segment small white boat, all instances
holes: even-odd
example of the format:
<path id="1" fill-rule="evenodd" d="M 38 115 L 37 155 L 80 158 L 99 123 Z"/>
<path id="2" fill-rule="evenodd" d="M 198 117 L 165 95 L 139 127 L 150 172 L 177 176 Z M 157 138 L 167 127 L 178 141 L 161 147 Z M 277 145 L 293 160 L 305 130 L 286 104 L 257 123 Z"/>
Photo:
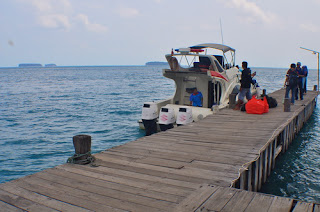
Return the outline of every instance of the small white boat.
<path id="1" fill-rule="evenodd" d="M 187 124 L 191 122 L 200 120 L 207 116 L 216 112 L 216 111 L 227 107 L 229 103 L 229 94 L 239 94 L 241 73 L 235 65 L 235 49 L 221 44 L 206 43 L 184 48 L 176 49 L 165 56 L 171 69 L 163 69 L 164 76 L 175 81 L 176 89 L 174 96 L 166 100 L 155 102 L 148 102 L 144 103 L 142 111 L 142 120 L 138 121 L 141 129 L 152 130 L 151 135 L 156 130 L 165 130 L 172 127 L 177 124 Z M 195 88 L 203 94 L 203 107 L 196 107 L 190 106 L 190 102 L 189 98 Z"/>

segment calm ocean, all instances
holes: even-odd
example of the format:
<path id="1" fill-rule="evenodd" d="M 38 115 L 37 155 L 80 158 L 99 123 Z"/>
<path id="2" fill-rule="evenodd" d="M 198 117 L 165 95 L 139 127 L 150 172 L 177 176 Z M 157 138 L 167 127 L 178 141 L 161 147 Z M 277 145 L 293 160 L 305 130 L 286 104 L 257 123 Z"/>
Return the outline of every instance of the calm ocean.
<path id="1" fill-rule="evenodd" d="M 92 152 L 96 153 L 114 146 L 120 145 L 144 136 L 144 132 L 139 130 L 137 121 L 140 117 L 143 102 L 164 99 L 173 95 L 175 88 L 174 83 L 162 76 L 162 66 L 107 66 L 103 67 L 65 67 L 43 68 L 0 68 L 0 131 L 1 135 L 0 144 L 0 183 L 19 178 L 66 162 L 67 158 L 73 155 L 74 151 L 72 141 L 73 136 L 79 134 L 87 134 L 92 136 Z M 263 188 L 263 192 L 310 201 L 320 202 L 320 154 L 319 143 L 320 127 L 319 114 L 319 106 L 285 155 L 281 156 L 271 177 Z M 269 93 L 282 87 L 287 69 L 261 68 L 253 68 L 257 73 L 256 78 L 262 88 L 266 88 Z M 317 81 L 316 70 L 310 70 L 308 81 L 309 90 Z"/>

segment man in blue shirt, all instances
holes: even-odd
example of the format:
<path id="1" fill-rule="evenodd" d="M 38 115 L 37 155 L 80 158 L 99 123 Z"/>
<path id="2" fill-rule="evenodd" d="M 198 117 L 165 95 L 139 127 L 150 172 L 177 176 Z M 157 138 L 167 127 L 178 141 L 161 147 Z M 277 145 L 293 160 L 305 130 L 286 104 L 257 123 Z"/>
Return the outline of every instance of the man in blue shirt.
<path id="1" fill-rule="evenodd" d="M 198 89 L 196 88 L 194 88 L 193 92 L 190 97 L 190 105 L 198 107 L 202 107 L 203 100 L 203 96 L 201 92 L 196 90 Z"/>

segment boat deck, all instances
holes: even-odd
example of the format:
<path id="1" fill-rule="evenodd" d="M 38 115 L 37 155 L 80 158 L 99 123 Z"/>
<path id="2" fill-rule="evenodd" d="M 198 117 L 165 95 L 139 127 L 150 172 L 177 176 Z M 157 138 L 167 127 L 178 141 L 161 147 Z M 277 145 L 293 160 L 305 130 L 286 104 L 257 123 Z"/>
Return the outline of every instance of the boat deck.
<path id="1" fill-rule="evenodd" d="M 297 101 L 295 105 L 291 107 L 291 112 L 283 112 L 282 100 L 284 95 L 284 89 L 269 94 L 278 100 L 278 108 L 269 109 L 269 113 L 261 115 L 254 115 L 228 109 L 224 109 L 198 122 L 176 128 L 138 139 L 129 143 L 109 149 L 94 155 L 97 159 L 93 165 L 85 165 L 65 164 L 0 185 L 0 208 L 9 211 L 128 211 L 300 211 L 320 211 L 318 204 L 300 202 L 292 199 L 262 194 L 252 191 L 258 191 L 274 166 L 276 158 L 280 152 L 285 152 L 294 137 L 312 113 L 318 93 L 310 90 L 303 101 Z"/>

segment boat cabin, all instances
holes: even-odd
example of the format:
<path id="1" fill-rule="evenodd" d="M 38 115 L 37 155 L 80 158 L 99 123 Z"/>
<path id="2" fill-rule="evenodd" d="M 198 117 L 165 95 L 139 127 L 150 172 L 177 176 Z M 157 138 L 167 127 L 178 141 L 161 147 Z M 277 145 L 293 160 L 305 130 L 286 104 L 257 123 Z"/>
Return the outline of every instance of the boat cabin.
<path id="1" fill-rule="evenodd" d="M 235 66 L 235 61 L 234 54 L 235 50 L 227 46 L 219 44 L 200 44 L 193 47 L 176 49 L 175 51 L 165 56 L 171 69 L 163 69 L 163 75 L 175 81 L 176 87 L 176 92 L 173 98 L 173 104 L 182 105 L 189 105 L 190 101 L 189 98 L 195 88 L 203 94 L 203 108 L 210 108 L 215 105 L 219 105 L 225 103 L 227 96 L 225 96 L 230 94 L 231 85 L 232 83 L 234 88 L 234 77 L 240 72 Z M 221 54 L 212 54 L 208 53 L 208 49 L 220 50 Z M 231 59 L 226 56 L 226 52 L 231 52 Z"/>

